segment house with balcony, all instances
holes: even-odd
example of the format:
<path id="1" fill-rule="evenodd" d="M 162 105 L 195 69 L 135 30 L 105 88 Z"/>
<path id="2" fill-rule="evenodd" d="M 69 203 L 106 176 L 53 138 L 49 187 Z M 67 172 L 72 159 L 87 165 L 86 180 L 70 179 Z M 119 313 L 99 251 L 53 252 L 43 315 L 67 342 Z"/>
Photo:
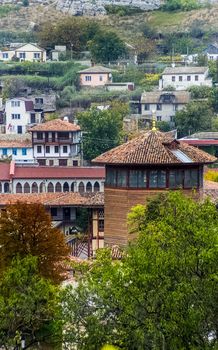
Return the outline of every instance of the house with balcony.
<path id="1" fill-rule="evenodd" d="M 165 68 L 159 81 L 159 90 L 161 90 L 165 89 L 169 87 L 173 87 L 176 90 L 187 90 L 189 87 L 194 86 L 205 86 L 212 87 L 212 78 L 209 77 L 209 71 L 208 67 L 198 67 L 185 66 L 181 67 L 167 67 Z"/>
<path id="2" fill-rule="evenodd" d="M 53 166 L 76 166 L 80 165 L 80 151 L 81 131 L 79 126 L 71 123 L 65 120 L 57 119 L 53 120 L 39 124 L 29 129 L 32 134 L 33 156 L 37 161 L 39 165 L 46 166 L 46 165 Z"/>
<path id="3" fill-rule="evenodd" d="M 21 44 L 17 45 L 15 44 L 13 48 L 13 44 L 8 48 L 4 49 L 0 51 L 0 60 L 4 61 L 19 60 L 20 62 L 24 61 L 37 62 L 45 62 L 46 60 L 46 50 L 40 47 L 36 44 L 30 43 L 26 43 L 28 44 Z"/>
<path id="4" fill-rule="evenodd" d="M 112 70 L 108 68 L 101 66 L 93 66 L 86 69 L 79 71 L 80 79 L 80 86 L 83 87 L 101 87 L 106 85 L 112 83 Z"/>
<path id="5" fill-rule="evenodd" d="M 182 110 L 191 99 L 191 94 L 187 91 L 154 91 L 152 92 L 145 92 L 141 95 L 140 108 L 140 118 L 146 121 L 146 123 L 150 124 L 152 119 L 152 111 L 156 112 L 157 121 L 162 121 L 169 122 L 174 127 L 174 118 L 177 111 Z"/>
<path id="6" fill-rule="evenodd" d="M 6 134 L 24 134 L 29 127 L 37 123 L 41 123 L 44 118 L 44 114 L 42 110 L 38 110 L 34 108 L 34 104 L 32 100 L 24 98 L 19 97 L 15 98 L 6 100 L 5 107 L 5 130 Z"/>

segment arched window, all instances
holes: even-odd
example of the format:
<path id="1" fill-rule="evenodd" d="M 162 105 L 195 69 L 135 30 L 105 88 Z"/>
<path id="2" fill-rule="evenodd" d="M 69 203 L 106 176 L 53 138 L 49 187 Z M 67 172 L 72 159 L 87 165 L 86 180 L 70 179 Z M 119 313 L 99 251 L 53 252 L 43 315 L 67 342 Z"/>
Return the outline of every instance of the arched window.
<path id="1" fill-rule="evenodd" d="M 49 192 L 54 192 L 54 186 L 50 181 L 47 188 L 48 193 Z"/>
<path id="2" fill-rule="evenodd" d="M 32 193 L 38 193 L 38 186 L 36 182 L 35 181 L 32 185 Z"/>
<path id="3" fill-rule="evenodd" d="M 84 184 L 85 183 L 81 182 L 80 181 L 78 189 L 79 193 L 83 193 L 85 189 Z"/>
<path id="4" fill-rule="evenodd" d="M 0 183 L 0 193 L 2 193 L 2 183 Z"/>
<path id="5" fill-rule="evenodd" d="M 22 193 L 22 187 L 21 183 L 17 183 L 16 188 L 16 193 Z"/>
<path id="6" fill-rule="evenodd" d="M 8 182 L 4 184 L 4 193 L 9 193 L 9 183 Z"/>
<path id="7" fill-rule="evenodd" d="M 94 192 L 99 192 L 100 191 L 100 187 L 99 182 L 96 181 L 94 184 Z"/>
<path id="8" fill-rule="evenodd" d="M 30 187 L 29 183 L 26 182 L 24 185 L 24 193 L 30 193 Z"/>
<path id="9" fill-rule="evenodd" d="M 42 181 L 39 186 L 39 191 L 41 194 L 44 190 L 44 184 Z"/>
<path id="10" fill-rule="evenodd" d="M 91 182 L 88 182 L 86 186 L 86 192 L 92 192 L 92 186 Z"/>
<path id="11" fill-rule="evenodd" d="M 55 186 L 55 192 L 62 192 L 62 188 L 60 182 L 57 182 Z"/>
<path id="12" fill-rule="evenodd" d="M 71 185 L 71 192 L 74 192 L 74 181 Z"/>
<path id="13" fill-rule="evenodd" d="M 65 192 L 69 192 L 69 185 L 66 181 L 63 186 L 63 191 Z"/>

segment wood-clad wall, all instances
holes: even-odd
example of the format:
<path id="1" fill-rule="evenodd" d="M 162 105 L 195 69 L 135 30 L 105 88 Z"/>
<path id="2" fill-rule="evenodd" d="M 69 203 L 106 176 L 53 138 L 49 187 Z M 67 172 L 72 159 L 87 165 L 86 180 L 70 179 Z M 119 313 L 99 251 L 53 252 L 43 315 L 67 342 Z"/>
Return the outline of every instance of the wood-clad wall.
<path id="1" fill-rule="evenodd" d="M 161 190 L 133 190 L 125 189 L 105 188 L 105 216 L 104 245 L 109 246 L 116 245 L 125 246 L 130 239 L 134 238 L 134 235 L 128 234 L 127 221 L 127 216 L 130 211 L 132 207 L 138 204 L 145 204 L 147 199 L 155 196 L 164 191 Z M 193 196 L 193 190 L 184 190 L 183 192 L 190 196 Z M 195 197 L 199 198 L 199 193 L 195 193 Z"/>

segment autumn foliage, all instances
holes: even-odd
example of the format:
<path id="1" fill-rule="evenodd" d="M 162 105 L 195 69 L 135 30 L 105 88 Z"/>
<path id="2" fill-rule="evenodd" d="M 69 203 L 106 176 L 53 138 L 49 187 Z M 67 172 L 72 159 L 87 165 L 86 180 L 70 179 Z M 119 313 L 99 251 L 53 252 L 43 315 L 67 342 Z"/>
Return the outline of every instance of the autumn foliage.
<path id="1" fill-rule="evenodd" d="M 21 259 L 22 258 L 28 255 L 36 256 L 38 261 L 38 266 L 40 274 L 44 277 L 49 279 L 55 283 L 59 283 L 64 279 L 65 267 L 64 262 L 69 252 L 64 239 L 63 235 L 59 229 L 52 227 L 51 218 L 49 214 L 46 211 L 43 205 L 39 204 L 30 204 L 18 202 L 15 204 L 7 206 L 5 210 L 1 212 L 0 223 L 0 271 L 4 271 L 10 265 L 13 258 L 18 255 Z"/>

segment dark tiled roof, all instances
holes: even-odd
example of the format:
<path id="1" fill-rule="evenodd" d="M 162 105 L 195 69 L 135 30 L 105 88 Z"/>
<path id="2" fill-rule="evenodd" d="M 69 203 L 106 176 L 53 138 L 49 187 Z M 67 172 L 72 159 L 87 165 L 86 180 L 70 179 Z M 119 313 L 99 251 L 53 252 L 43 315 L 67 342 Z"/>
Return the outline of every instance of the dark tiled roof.
<path id="1" fill-rule="evenodd" d="M 174 139 L 167 133 L 162 133 L 158 131 L 150 131 L 145 133 L 144 133 L 128 142 L 109 151 L 101 155 L 93 160 L 94 163 L 105 164 L 173 164 L 196 163 L 202 164 L 215 162 L 216 158 L 201 150 Z"/>
<path id="2" fill-rule="evenodd" d="M 55 119 L 44 123 L 39 124 L 29 129 L 29 131 L 69 131 L 79 131 L 80 129 L 81 128 L 77 125 L 70 123 L 70 122 L 59 119 Z"/>
<path id="3" fill-rule="evenodd" d="M 189 102 L 191 98 L 191 94 L 189 92 L 185 91 L 176 91 L 170 92 L 156 91 L 152 92 L 154 91 L 150 92 L 146 92 L 142 93 L 141 98 L 141 103 L 170 103 L 178 103 L 185 104 Z M 173 102 L 172 101 L 172 99 L 166 100 L 163 98 L 167 96 L 169 96 L 173 98 L 174 99 Z"/>
<path id="4" fill-rule="evenodd" d="M 196 67 L 185 66 L 181 67 L 166 67 L 163 72 L 162 74 L 164 75 L 169 74 L 203 74 L 208 70 L 208 67 Z"/>
<path id="5" fill-rule="evenodd" d="M 79 71 L 79 73 L 111 73 L 112 71 L 111 69 L 101 66 L 93 66 L 91 67 L 90 67 L 86 69 Z"/>

